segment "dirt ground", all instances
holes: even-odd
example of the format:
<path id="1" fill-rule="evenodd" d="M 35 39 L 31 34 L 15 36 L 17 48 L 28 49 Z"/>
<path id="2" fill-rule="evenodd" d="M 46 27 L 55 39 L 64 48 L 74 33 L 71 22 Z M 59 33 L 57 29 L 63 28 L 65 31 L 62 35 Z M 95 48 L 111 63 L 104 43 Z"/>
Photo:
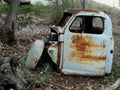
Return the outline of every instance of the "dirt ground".
<path id="1" fill-rule="evenodd" d="M 22 28 L 17 31 L 16 35 L 18 42 L 16 45 L 10 46 L 6 44 L 4 44 L 0 42 L 0 55 L 6 57 L 10 58 L 13 57 L 16 59 L 14 60 L 18 60 L 27 53 L 29 49 L 32 42 L 37 39 L 45 39 L 43 40 L 47 39 L 43 37 L 46 37 L 48 34 L 50 29 L 49 28 L 49 23 L 48 21 L 41 18 L 37 16 L 31 16 L 31 18 L 30 23 L 28 21 L 29 19 L 26 21 L 24 21 L 26 20 L 24 15 L 19 15 L 19 21 L 17 22 L 22 22 L 20 21 L 23 20 L 22 23 L 19 23 L 19 24 L 21 27 Z M 93 90 L 98 90 L 102 85 L 107 86 L 108 86 L 113 83 L 114 83 L 115 80 L 107 84 L 104 84 L 103 81 L 103 77 L 92 77 L 74 76 L 67 76 L 57 72 L 55 70 L 51 70 L 50 73 L 49 79 L 39 88 L 34 90 L 92 90 L 86 88 L 93 87 Z M 115 45 L 118 45 L 120 44 L 120 26 L 118 26 L 118 23 L 114 23 L 113 32 L 115 43 Z M 6 16 L 7 15 L 4 14 L 0 15 L 0 26 L 3 25 L 4 21 L 4 20 Z M 120 63 L 118 62 L 120 62 L 119 57 L 120 59 L 120 56 L 117 55 L 115 51 L 114 58 L 114 62 Z M 28 23 L 29 23 L 29 24 L 23 25 L 26 23 Z M 116 50 L 116 46 L 115 47 Z"/>

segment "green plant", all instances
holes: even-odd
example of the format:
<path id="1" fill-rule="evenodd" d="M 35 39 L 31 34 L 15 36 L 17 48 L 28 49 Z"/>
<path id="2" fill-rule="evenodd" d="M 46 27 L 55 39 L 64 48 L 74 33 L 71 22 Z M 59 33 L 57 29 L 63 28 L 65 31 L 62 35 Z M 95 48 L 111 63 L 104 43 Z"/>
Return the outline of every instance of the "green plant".
<path id="1" fill-rule="evenodd" d="M 105 87 L 104 86 L 100 84 L 96 84 L 97 88 L 96 86 L 96 89 L 91 87 L 92 86 L 87 86 L 87 90 L 105 90 Z"/>
<path id="2" fill-rule="evenodd" d="M 32 71 L 28 69 L 25 65 L 26 56 L 28 55 L 26 55 L 21 58 L 20 59 L 18 62 L 20 65 L 21 63 L 21 70 L 24 72 L 25 78 L 27 82 L 26 86 L 27 86 L 28 89 L 33 88 L 37 86 L 39 86 L 45 82 L 49 77 L 50 65 L 48 64 L 43 64 L 43 66 L 40 71 Z"/>
<path id="3" fill-rule="evenodd" d="M 104 77 L 103 83 L 107 84 L 108 83 L 113 81 L 118 78 L 119 78 L 120 74 L 120 63 L 117 63 L 113 62 L 112 71 L 110 75 Z"/>
<path id="4" fill-rule="evenodd" d="M 115 54 L 118 56 L 120 56 L 120 44 L 116 44 L 115 47 Z"/>
<path id="5" fill-rule="evenodd" d="M 114 78 L 119 78 L 120 74 L 120 63 L 113 63 L 112 71 L 111 74 L 112 74 Z"/>
<path id="6" fill-rule="evenodd" d="M 25 62 L 27 55 L 28 54 L 25 55 L 19 59 L 18 63 L 24 67 L 25 66 Z"/>
<path id="7" fill-rule="evenodd" d="M 105 88 L 102 84 L 102 88 L 101 86 L 100 90 L 105 90 Z"/>
<path id="8" fill-rule="evenodd" d="M 46 81 L 49 77 L 50 65 L 48 64 L 44 64 L 41 72 L 40 73 L 42 74 L 38 74 L 38 72 L 35 76 L 35 85 L 38 86 Z"/>
<path id="9" fill-rule="evenodd" d="M 31 12 L 32 5 L 23 5 L 19 7 L 18 11 L 21 13 L 26 13 Z"/>
<path id="10" fill-rule="evenodd" d="M 6 4 L 2 4 L 0 1 L 0 11 L 5 12 L 8 10 L 9 6 Z"/>
<path id="11" fill-rule="evenodd" d="M 89 86 L 88 85 L 87 90 L 93 90 L 91 86 Z"/>

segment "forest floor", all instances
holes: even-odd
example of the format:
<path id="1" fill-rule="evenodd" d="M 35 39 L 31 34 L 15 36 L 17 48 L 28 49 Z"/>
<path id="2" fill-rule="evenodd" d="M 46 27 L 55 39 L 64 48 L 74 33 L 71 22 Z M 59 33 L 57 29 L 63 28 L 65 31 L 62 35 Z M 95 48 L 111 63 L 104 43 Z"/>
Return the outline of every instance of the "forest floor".
<path id="1" fill-rule="evenodd" d="M 19 29 L 16 34 L 16 35 L 18 42 L 18 44 L 11 46 L 10 46 L 6 44 L 2 44 L 4 43 L 0 42 L 0 56 L 11 58 L 14 57 L 17 62 L 21 57 L 22 57 L 27 54 L 29 49 L 32 42 L 38 39 L 41 39 L 48 35 L 50 29 L 49 26 L 50 25 L 48 21 L 41 18 L 42 17 L 35 16 L 31 16 L 31 20 L 29 22 L 29 20 L 26 16 L 21 14 L 21 15 L 18 16 L 19 20 L 18 23 L 19 21 L 18 27 L 19 25 Z M 46 82 L 42 83 L 44 84 L 37 89 L 33 89 L 36 90 L 93 90 L 105 90 L 102 88 L 109 86 L 114 83 L 117 79 L 118 77 L 112 73 L 103 77 L 92 77 L 74 76 L 67 76 L 57 72 L 56 70 L 51 69 L 50 73 L 49 74 L 49 78 Z M 113 29 L 113 34 L 115 42 L 115 49 L 113 62 L 117 64 L 120 62 L 120 53 L 118 49 L 120 49 L 120 28 L 119 28 L 120 26 L 114 26 Z M 1 15 L 0 16 L 0 28 L 2 24 L 3 26 L 4 20 L 6 16 L 7 15 L 3 14 Z M 118 89 L 119 90 L 120 90 L 120 88 Z M 90 89 L 91 88 L 93 89 Z"/>

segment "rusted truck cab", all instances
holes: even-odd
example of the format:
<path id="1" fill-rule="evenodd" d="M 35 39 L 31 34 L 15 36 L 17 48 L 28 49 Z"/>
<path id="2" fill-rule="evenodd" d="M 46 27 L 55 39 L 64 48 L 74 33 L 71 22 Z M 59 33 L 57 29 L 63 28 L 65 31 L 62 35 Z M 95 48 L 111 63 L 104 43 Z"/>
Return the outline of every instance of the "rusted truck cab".
<path id="1" fill-rule="evenodd" d="M 57 65 L 59 69 L 63 74 L 72 75 L 76 75 L 95 76 L 102 76 L 111 72 L 113 58 L 114 46 L 114 40 L 112 34 L 112 25 L 111 20 L 108 15 L 101 11 L 88 10 L 72 9 L 67 9 L 66 11 L 65 9 L 63 16 L 59 22 L 55 27 L 55 25 L 51 26 L 51 30 L 49 43 L 50 45 L 48 49 L 48 53 L 50 56 L 53 62 Z"/>

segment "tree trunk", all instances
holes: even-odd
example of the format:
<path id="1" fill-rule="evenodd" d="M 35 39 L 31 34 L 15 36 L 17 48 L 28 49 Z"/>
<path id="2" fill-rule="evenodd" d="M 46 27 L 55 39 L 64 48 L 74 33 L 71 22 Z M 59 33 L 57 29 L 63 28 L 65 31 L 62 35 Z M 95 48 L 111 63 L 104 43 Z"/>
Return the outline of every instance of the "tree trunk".
<path id="1" fill-rule="evenodd" d="M 85 0 L 83 0 L 83 9 L 85 9 Z"/>
<path id="2" fill-rule="evenodd" d="M 80 0 L 82 9 L 85 9 L 85 0 Z"/>
<path id="3" fill-rule="evenodd" d="M 15 35 L 14 35 L 16 28 L 17 30 L 16 25 L 16 16 L 18 7 L 20 4 L 20 0 L 11 0 L 10 3 L 8 12 L 6 21 L 5 22 L 3 33 L 3 38 L 5 42 L 9 44 L 14 42 L 15 40 Z"/>

